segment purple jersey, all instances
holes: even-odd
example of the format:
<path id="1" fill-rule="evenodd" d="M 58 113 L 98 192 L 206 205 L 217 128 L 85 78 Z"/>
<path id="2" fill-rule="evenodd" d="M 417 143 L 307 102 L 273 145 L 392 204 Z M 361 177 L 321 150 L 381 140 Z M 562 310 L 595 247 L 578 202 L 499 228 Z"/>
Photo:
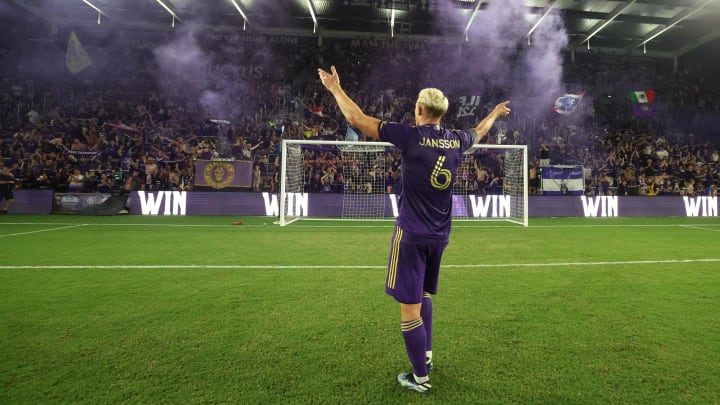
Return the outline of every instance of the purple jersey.
<path id="1" fill-rule="evenodd" d="M 395 144 L 401 151 L 401 162 L 402 189 L 399 199 L 399 216 L 395 223 L 405 231 L 419 236 L 448 239 L 451 227 L 452 209 L 452 190 L 458 168 L 461 162 L 463 152 L 472 146 L 474 137 L 468 132 L 456 130 L 449 130 L 436 125 L 413 126 L 383 121 L 379 125 L 380 140 Z"/>

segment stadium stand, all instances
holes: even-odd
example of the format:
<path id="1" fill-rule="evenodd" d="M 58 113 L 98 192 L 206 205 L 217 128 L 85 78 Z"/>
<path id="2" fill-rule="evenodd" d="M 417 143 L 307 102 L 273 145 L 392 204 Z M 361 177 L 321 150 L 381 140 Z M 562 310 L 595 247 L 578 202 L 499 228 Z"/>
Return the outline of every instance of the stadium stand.
<path id="1" fill-rule="evenodd" d="M 163 39 L 156 34 L 119 33 L 113 40 L 128 43 L 119 54 L 107 55 L 85 74 L 67 77 L 47 74 L 51 69 L 61 69 L 65 37 L 59 36 L 44 43 L 29 43 L 23 31 L 3 32 L 0 55 L 4 61 L 0 83 L 0 155 L 17 179 L 17 188 L 50 188 L 59 192 L 111 192 L 117 194 L 134 190 L 193 190 L 195 160 L 219 158 L 253 160 L 255 182 L 245 191 L 278 191 L 279 140 L 311 138 L 343 140 L 348 127 L 316 79 L 315 68 L 334 60 L 349 90 L 368 113 L 393 121 L 412 121 L 413 101 L 427 72 L 414 69 L 409 61 L 421 51 L 394 50 L 378 59 L 378 52 L 333 46 L 290 46 L 279 44 L 261 51 L 245 48 L 230 54 L 223 47 L 209 48 L 215 62 L 212 74 L 222 79 L 199 97 L 188 97 L 187 89 L 169 88 L 158 76 L 158 60 L 153 51 Z M 534 167 L 539 164 L 541 143 L 547 145 L 551 164 L 581 164 L 586 170 L 587 195 L 716 195 L 720 177 L 719 145 L 720 82 L 712 69 L 689 65 L 678 69 L 649 59 L 632 60 L 587 54 L 580 60 L 564 63 L 564 79 L 568 87 L 581 89 L 588 98 L 572 121 L 548 109 L 545 115 L 531 118 L 518 114 L 491 132 L 488 142 L 529 144 Z M 320 150 L 305 157 L 309 168 L 308 191 L 341 191 L 347 168 L 337 167 L 335 157 Z M 635 117 L 626 94 L 628 83 L 654 91 L 663 98 L 653 116 Z M 488 101 L 508 98 L 507 82 L 488 85 L 487 78 L 481 78 Z M 493 167 L 470 171 L 470 180 L 488 188 L 479 177 L 495 178 Z M 395 178 L 399 167 L 398 156 L 387 156 L 387 172 L 375 175 Z M 362 86 L 363 78 L 377 71 L 376 61 L 385 74 L 382 81 L 374 79 L 372 88 Z M 450 110 L 445 125 L 459 127 L 468 126 Z M 452 84 L 446 89 L 456 109 L 460 93 Z M 233 68 L 232 60 L 242 59 L 250 69 Z M 101 44 L 89 42 L 86 46 L 98 50 Z"/>

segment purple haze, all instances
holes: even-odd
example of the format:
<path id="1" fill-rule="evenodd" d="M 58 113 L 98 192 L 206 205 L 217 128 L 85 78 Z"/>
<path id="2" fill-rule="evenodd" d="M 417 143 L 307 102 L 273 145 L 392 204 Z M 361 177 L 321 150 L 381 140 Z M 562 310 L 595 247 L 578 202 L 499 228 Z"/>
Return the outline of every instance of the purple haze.
<path id="1" fill-rule="evenodd" d="M 401 64 L 407 72 L 406 76 L 417 75 L 422 79 L 413 85 L 420 87 L 436 87 L 442 89 L 453 100 L 460 96 L 481 95 L 483 104 L 493 105 L 506 99 L 511 99 L 513 110 L 532 118 L 538 118 L 551 111 L 554 100 L 565 92 L 563 81 L 563 48 L 568 44 L 568 37 L 562 19 L 556 10 L 551 11 L 531 36 L 529 46 L 527 35 L 534 24 L 544 14 L 542 9 L 528 21 L 525 16 L 533 10 L 525 5 L 525 0 L 513 0 L 493 1 L 484 9 L 479 10 L 467 34 L 467 42 L 462 34 L 474 9 L 470 9 L 465 13 L 458 11 L 457 4 L 451 0 L 436 0 L 429 13 L 434 20 L 435 34 L 443 38 L 443 45 L 430 45 L 410 56 L 413 62 Z M 370 70 L 367 81 L 391 77 L 392 66 L 378 58 L 375 67 Z"/>

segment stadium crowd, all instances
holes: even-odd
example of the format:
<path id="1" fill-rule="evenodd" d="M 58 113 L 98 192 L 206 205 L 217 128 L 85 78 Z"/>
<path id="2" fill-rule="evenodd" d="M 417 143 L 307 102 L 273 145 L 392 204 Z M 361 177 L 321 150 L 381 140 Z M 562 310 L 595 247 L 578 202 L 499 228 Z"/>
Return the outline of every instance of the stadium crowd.
<path id="1" fill-rule="evenodd" d="M 64 80 L 28 67 L 27 63 L 57 67 L 56 53 L 37 47 L 30 58 L 25 47 L 4 45 L 0 50 L 0 59 L 17 62 L 7 65 L 0 81 L 0 157 L 15 177 L 17 188 L 50 188 L 58 192 L 126 192 L 136 190 L 193 190 L 196 160 L 237 159 L 254 161 L 251 191 L 278 191 L 281 139 L 314 139 L 343 140 L 352 133 L 315 77 L 315 69 L 332 61 L 342 73 L 348 90 L 367 113 L 394 121 L 411 122 L 419 83 L 428 82 L 427 72 L 404 68 L 419 51 L 395 50 L 379 67 L 374 65 L 375 49 L 328 46 L 284 47 L 263 53 L 247 47 L 241 57 L 256 69 L 225 69 L 232 58 L 218 50 L 214 74 L 224 80 L 214 88 L 215 102 L 184 97 L 181 89 L 170 90 L 159 81 L 151 46 L 139 39 L 119 56 L 129 63 L 106 62 L 85 75 Z M 719 145 L 720 83 L 713 71 L 691 66 L 676 69 L 653 60 L 604 59 L 600 56 L 588 56 L 585 61 L 566 62 L 564 82 L 588 95 L 575 116 L 562 116 L 549 109 L 547 114 L 531 118 L 518 114 L 495 128 L 486 142 L 528 144 L 531 155 L 531 193 L 542 192 L 536 183 L 542 164 L 576 164 L 585 167 L 586 193 L 600 195 L 717 195 L 720 173 Z M 376 160 L 340 161 L 339 154 L 319 149 L 305 151 L 306 192 L 393 192 L 399 176 L 399 155 L 391 152 Z M 458 185 L 473 192 L 492 193 L 502 190 L 501 161 L 477 158 L 461 171 Z M 636 118 L 624 94 L 639 87 L 658 93 L 657 115 Z M 509 94 L 508 83 L 490 84 L 483 78 L 488 101 L 497 101 Z M 376 74 L 380 67 L 386 86 L 365 87 L 363 77 Z M 462 94 L 455 83 L 445 89 L 455 109 Z M 444 124 L 457 127 L 466 126 L 451 108 Z M 481 105 L 475 116 L 483 116 L 486 107 Z M 270 58 L 271 53 L 282 54 L 283 58 Z"/>

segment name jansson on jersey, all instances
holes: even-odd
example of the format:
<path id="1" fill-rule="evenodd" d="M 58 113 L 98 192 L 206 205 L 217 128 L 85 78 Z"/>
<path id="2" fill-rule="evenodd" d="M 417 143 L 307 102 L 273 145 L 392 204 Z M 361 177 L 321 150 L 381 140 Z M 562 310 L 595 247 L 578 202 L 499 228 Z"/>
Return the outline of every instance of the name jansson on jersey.
<path id="1" fill-rule="evenodd" d="M 458 140 L 434 139 L 431 139 L 424 137 L 420 140 L 419 145 L 429 147 L 447 149 L 460 149 L 460 141 Z"/>

